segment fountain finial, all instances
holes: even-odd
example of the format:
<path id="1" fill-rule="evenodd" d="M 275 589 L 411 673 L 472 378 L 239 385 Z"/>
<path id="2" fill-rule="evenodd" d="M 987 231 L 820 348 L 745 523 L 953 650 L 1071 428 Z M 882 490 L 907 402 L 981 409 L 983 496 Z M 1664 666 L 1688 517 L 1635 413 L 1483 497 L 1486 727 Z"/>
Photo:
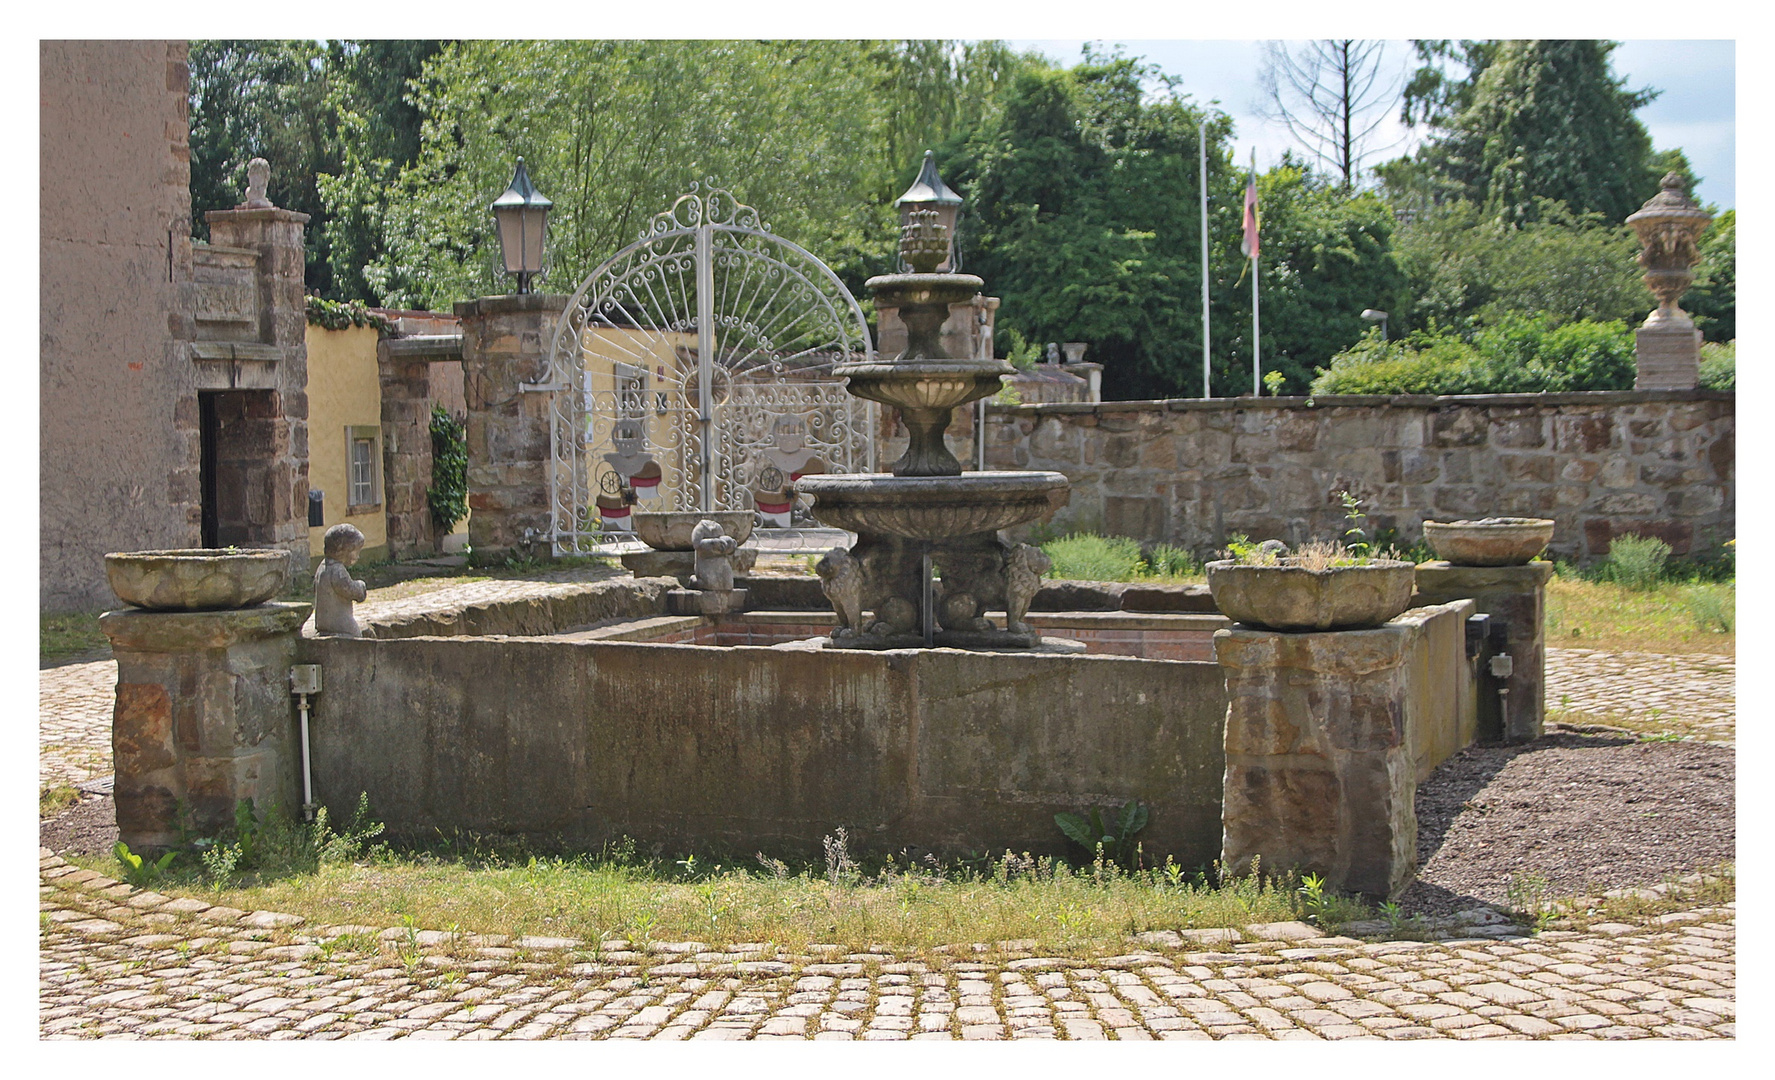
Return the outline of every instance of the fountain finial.
<path id="1" fill-rule="evenodd" d="M 901 258 L 911 268 L 913 273 L 924 274 L 934 273 L 949 255 L 950 231 L 936 210 L 915 210 L 908 214 L 906 223 L 902 226 L 899 250 Z"/>

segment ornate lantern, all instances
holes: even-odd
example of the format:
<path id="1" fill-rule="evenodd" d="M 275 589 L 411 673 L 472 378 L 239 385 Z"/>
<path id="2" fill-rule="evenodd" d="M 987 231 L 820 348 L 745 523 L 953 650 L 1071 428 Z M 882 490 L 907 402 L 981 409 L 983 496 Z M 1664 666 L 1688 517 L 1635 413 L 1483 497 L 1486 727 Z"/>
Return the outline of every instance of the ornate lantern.
<path id="1" fill-rule="evenodd" d="M 909 235 L 907 228 L 916 224 L 920 234 L 937 232 L 933 226 L 940 226 L 948 235 L 947 254 L 932 272 L 953 273 L 960 269 L 955 243 L 957 221 L 963 200 L 943 182 L 937 171 L 932 150 L 926 150 L 921 170 L 914 182 L 895 203 L 899 210 L 903 235 Z M 921 212 L 934 212 L 935 218 L 919 216 Z M 904 272 L 912 268 L 903 261 L 901 268 Z"/>
<path id="2" fill-rule="evenodd" d="M 519 156 L 513 178 L 507 190 L 492 204 L 491 209 L 496 221 L 504 270 L 517 278 L 517 294 L 529 293 L 532 279 L 542 273 L 546 220 L 553 203 L 537 190 L 528 176 L 523 159 Z"/>

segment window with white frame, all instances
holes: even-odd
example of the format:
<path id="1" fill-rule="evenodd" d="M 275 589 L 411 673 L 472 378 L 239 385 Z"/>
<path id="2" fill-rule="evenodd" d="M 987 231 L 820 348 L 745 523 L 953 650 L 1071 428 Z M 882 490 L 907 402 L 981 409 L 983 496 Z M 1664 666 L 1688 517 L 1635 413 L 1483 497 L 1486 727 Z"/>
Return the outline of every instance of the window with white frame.
<path id="1" fill-rule="evenodd" d="M 373 427 L 351 427 L 347 429 L 348 449 L 347 468 L 348 512 L 355 512 L 379 505 L 378 464 L 379 429 Z"/>

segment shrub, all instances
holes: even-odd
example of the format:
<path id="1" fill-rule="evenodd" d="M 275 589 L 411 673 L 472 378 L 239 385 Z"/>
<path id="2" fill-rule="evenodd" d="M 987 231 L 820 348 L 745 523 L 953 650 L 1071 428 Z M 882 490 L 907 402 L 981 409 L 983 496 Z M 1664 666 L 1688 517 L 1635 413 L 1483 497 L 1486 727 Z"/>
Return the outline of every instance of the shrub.
<path id="1" fill-rule="evenodd" d="M 1671 553 L 1670 545 L 1656 538 L 1633 535 L 1625 535 L 1612 539 L 1608 560 L 1610 574 L 1616 582 L 1637 589 L 1649 589 L 1657 585 L 1663 575 L 1666 561 Z"/>
<path id="2" fill-rule="evenodd" d="M 1070 534 L 1040 545 L 1053 563 L 1049 575 L 1053 579 L 1100 581 L 1126 581 L 1138 576 L 1143 564 L 1138 542 L 1125 537 L 1103 537 L 1092 534 Z"/>
<path id="3" fill-rule="evenodd" d="M 1398 342 L 1382 342 L 1375 333 L 1337 356 L 1312 384 L 1313 394 L 1439 394 L 1549 392 L 1630 389 L 1636 374 L 1632 335 L 1623 322 L 1576 321 L 1551 329 L 1546 317 L 1513 316 L 1471 333 L 1470 340 L 1435 327 L 1411 333 Z"/>
<path id="4" fill-rule="evenodd" d="M 1704 388 L 1726 391 L 1735 391 L 1735 341 L 1724 343 L 1704 343 L 1701 347 L 1701 358 L 1699 368 L 1699 384 Z"/>

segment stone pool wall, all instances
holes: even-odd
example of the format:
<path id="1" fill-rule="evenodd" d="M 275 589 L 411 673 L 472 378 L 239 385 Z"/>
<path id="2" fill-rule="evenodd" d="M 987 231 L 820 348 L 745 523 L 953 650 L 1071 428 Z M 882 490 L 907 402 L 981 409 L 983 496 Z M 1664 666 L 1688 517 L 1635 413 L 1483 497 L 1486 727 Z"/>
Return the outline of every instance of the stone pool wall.
<path id="1" fill-rule="evenodd" d="M 304 639 L 304 660 L 323 665 L 326 689 L 313 706 L 312 737 L 316 795 L 336 812 L 348 812 L 360 791 L 368 792 L 375 812 L 397 835 L 426 836 L 436 829 L 522 834 L 588 845 L 624 834 L 674 850 L 714 846 L 744 857 L 759 849 L 816 856 L 823 836 L 844 825 L 863 849 L 1066 853 L 1055 813 L 1140 798 L 1153 812 L 1143 839 L 1148 856 L 1201 864 L 1220 854 L 1225 694 L 1220 666 L 1085 655 L 989 655 L 948 650 L 874 652 L 587 641 L 420 637 L 391 640 Z"/>

